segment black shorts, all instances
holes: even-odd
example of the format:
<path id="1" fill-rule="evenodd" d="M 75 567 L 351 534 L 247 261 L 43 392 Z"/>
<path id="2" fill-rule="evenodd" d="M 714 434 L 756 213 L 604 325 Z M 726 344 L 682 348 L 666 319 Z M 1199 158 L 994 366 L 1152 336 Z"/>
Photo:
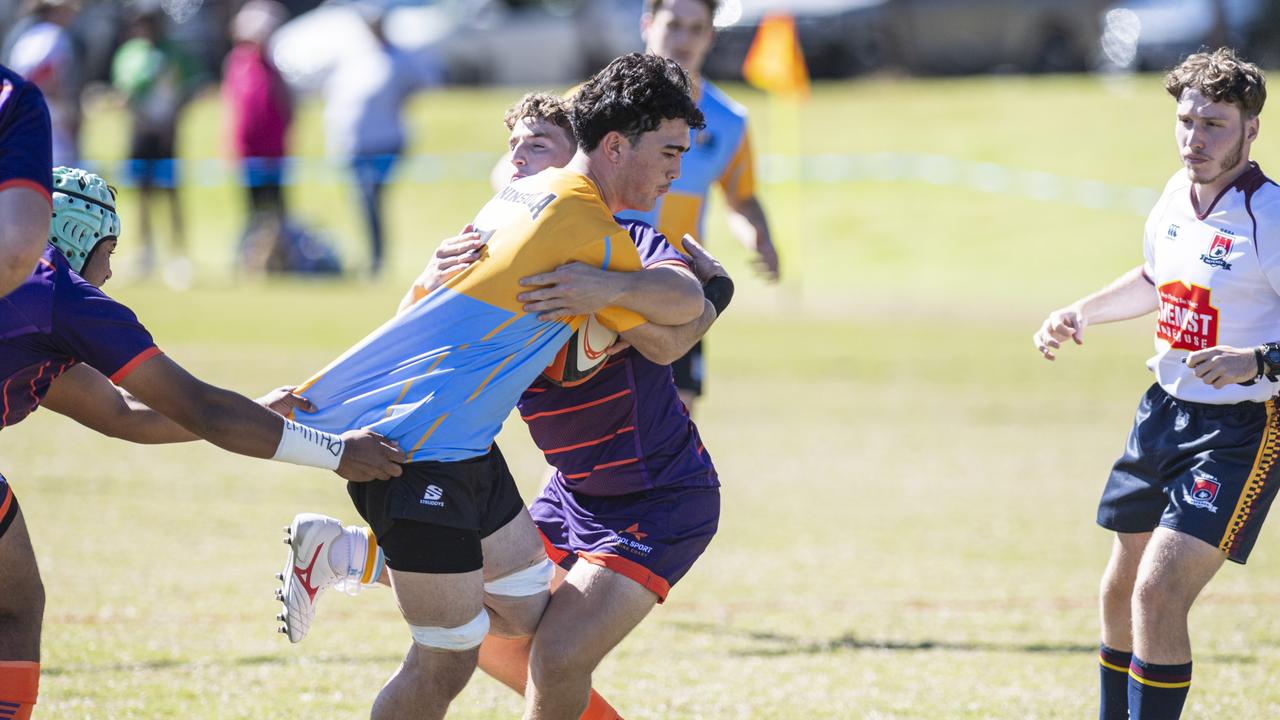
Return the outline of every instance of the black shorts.
<path id="1" fill-rule="evenodd" d="M 525 508 L 514 481 L 496 444 L 487 455 L 467 460 L 451 462 L 426 461 L 404 464 L 401 476 L 385 481 L 348 484 L 348 490 L 357 510 L 373 530 L 389 567 L 399 571 L 429 573 L 461 573 L 482 569 L 481 540 L 507 524 Z"/>
<path id="2" fill-rule="evenodd" d="M 1158 525 L 1185 533 L 1221 549 L 1232 562 L 1246 562 L 1280 482 L 1280 420 L 1276 400 L 1212 406 L 1173 398 L 1156 384 L 1145 394 L 1139 404 L 1124 454 L 1115 464 L 1106 485 L 1097 513 L 1097 524 L 1116 532 L 1133 533 L 1153 531 Z"/>
<path id="3" fill-rule="evenodd" d="M 134 132 L 130 142 L 129 175 L 134 182 L 141 185 L 171 188 L 175 186 L 177 180 L 176 163 L 174 157 L 174 138 L 172 133 L 142 130 Z"/>
<path id="4" fill-rule="evenodd" d="M 696 396 L 701 396 L 703 392 L 703 375 L 704 369 L 702 340 L 699 340 L 690 351 L 672 363 L 672 368 L 676 387 L 680 390 L 691 392 Z"/>
<path id="5" fill-rule="evenodd" d="M 3 537 L 10 526 L 16 518 L 19 511 L 18 503 L 12 489 L 5 478 L 0 474 L 0 537 Z"/>

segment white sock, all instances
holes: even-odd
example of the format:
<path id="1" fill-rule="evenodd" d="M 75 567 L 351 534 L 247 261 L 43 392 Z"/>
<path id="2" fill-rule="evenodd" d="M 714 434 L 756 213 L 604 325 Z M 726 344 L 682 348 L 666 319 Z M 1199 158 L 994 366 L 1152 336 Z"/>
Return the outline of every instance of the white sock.
<path id="1" fill-rule="evenodd" d="M 368 538 L 364 528 L 356 526 L 344 526 L 342 534 L 331 543 L 328 555 L 328 561 L 333 571 L 341 578 L 353 577 L 358 580 L 364 572 L 368 548 Z"/>

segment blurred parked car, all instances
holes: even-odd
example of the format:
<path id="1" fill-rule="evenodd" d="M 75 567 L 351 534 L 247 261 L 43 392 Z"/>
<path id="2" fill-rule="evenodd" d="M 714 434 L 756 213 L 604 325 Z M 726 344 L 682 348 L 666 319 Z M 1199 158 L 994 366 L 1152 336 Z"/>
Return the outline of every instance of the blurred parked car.
<path id="1" fill-rule="evenodd" d="M 708 64 L 708 73 L 721 77 L 739 77 L 742 60 L 761 18 L 770 11 L 788 11 L 795 19 L 798 33 L 812 76 L 840 77 L 885 67 L 900 67 L 917 74 L 956 74 L 1008 70 L 1031 72 L 1081 71 L 1091 67 L 1098 51 L 1099 19 L 1104 0 L 816 0 L 726 0 L 718 18 L 723 27 Z"/>
<path id="2" fill-rule="evenodd" d="M 442 64 L 446 82 L 554 86 L 575 82 L 614 57 L 641 47 L 638 31 L 641 0 L 423 0 L 416 2 L 387 2 L 386 33 L 392 44 Z M 357 3 L 334 0 L 289 21 L 277 32 L 272 47 L 273 60 L 289 80 L 304 87 L 317 87 L 361 21 Z"/>
<path id="3" fill-rule="evenodd" d="M 1142 71 L 1164 70 L 1177 64 L 1183 57 L 1204 47 L 1227 45 L 1240 49 L 1250 56 L 1255 27 L 1268 9 L 1265 0 L 1125 0 L 1110 5 L 1104 14 L 1101 45 L 1107 65 L 1112 68 Z"/>
<path id="4" fill-rule="evenodd" d="M 715 42 L 705 62 L 704 71 L 710 77 L 722 79 L 740 79 L 742 65 L 762 18 L 770 12 L 785 11 L 793 17 L 805 60 L 812 77 L 839 78 L 877 70 L 890 62 L 888 15 L 889 0 L 794 0 L 785 3 L 767 0 L 723 0 L 716 16 L 717 34 Z"/>

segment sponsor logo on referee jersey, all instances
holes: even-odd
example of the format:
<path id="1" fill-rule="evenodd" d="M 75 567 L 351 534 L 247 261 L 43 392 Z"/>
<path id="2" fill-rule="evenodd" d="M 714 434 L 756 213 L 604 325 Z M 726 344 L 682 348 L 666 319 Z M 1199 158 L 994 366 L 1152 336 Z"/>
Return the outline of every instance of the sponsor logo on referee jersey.
<path id="1" fill-rule="evenodd" d="M 419 500 L 420 504 L 438 507 L 442 507 L 446 504 L 442 500 L 444 493 L 443 489 L 433 484 L 426 487 L 423 498 Z"/>
<path id="2" fill-rule="evenodd" d="M 1218 267 L 1224 270 L 1231 270 L 1231 265 L 1224 260 L 1230 254 L 1233 243 L 1233 238 L 1228 235 L 1221 233 L 1216 233 L 1212 241 L 1209 249 L 1207 253 L 1200 256 L 1200 260 L 1211 267 Z"/>
<path id="3" fill-rule="evenodd" d="M 1190 490 L 1183 488 L 1183 497 L 1185 502 L 1194 507 L 1208 510 L 1215 514 L 1218 509 L 1214 503 L 1220 486 L 1220 482 L 1205 476 L 1196 476 Z"/>
<path id="4" fill-rule="evenodd" d="M 1219 309 L 1211 305 L 1211 290 L 1194 284 L 1189 285 L 1181 281 L 1174 281 L 1158 286 L 1160 305 L 1156 329 L 1157 338 L 1166 342 L 1174 349 L 1197 351 L 1218 345 Z"/>

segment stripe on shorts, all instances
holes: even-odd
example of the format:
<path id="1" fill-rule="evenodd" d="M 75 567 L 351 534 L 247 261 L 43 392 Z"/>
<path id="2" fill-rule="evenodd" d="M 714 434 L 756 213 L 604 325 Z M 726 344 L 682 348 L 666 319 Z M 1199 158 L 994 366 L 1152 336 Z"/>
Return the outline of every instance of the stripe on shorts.
<path id="1" fill-rule="evenodd" d="M 1277 413 L 1276 399 L 1266 400 L 1265 407 L 1267 416 L 1265 429 L 1254 463 L 1225 532 L 1218 546 L 1220 550 L 1230 556 L 1236 548 L 1246 528 L 1253 519 L 1254 505 L 1267 487 L 1276 481 L 1277 462 L 1280 458 L 1280 417 Z"/>

